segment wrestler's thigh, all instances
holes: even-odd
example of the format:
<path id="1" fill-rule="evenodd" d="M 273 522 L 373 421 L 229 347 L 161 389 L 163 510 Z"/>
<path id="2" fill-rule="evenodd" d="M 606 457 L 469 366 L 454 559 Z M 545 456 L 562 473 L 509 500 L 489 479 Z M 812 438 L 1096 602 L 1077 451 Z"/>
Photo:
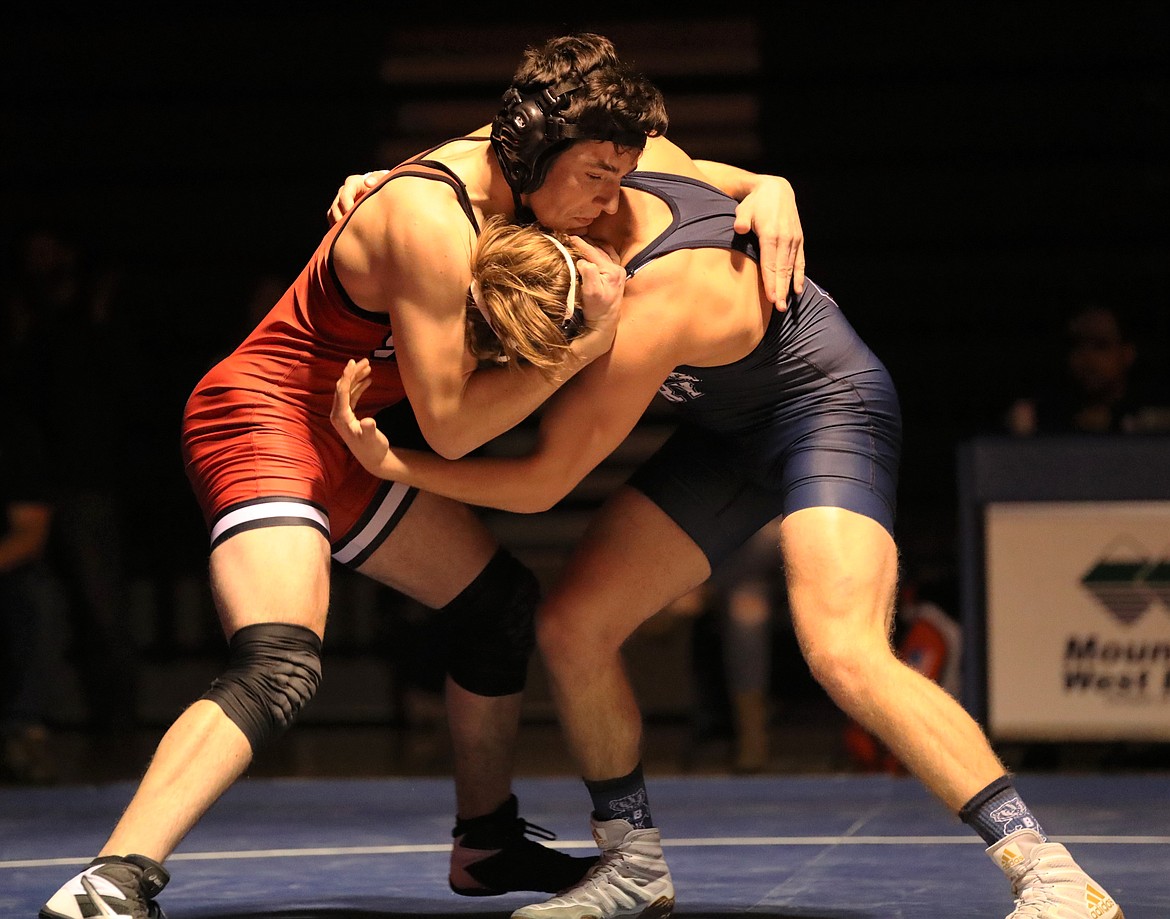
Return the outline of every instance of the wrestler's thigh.
<path id="1" fill-rule="evenodd" d="M 615 493 L 596 514 L 577 548 L 571 554 L 560 577 L 550 591 L 541 615 L 562 613 L 575 618 L 585 630 L 616 636 L 631 634 L 636 627 L 676 599 L 703 583 L 710 575 L 710 566 L 703 551 L 670 517 L 640 491 L 626 487 Z"/>
<path id="2" fill-rule="evenodd" d="M 328 541 L 317 528 L 301 525 L 261 526 L 239 532 L 217 545 L 211 552 L 209 567 L 212 592 L 225 634 L 229 637 L 239 628 L 253 623 L 276 622 L 303 625 L 322 635 L 328 606 L 331 558 Z"/>
<path id="3" fill-rule="evenodd" d="M 393 588 L 432 608 L 441 608 L 451 601 L 481 572 L 498 548 L 498 542 L 472 509 L 461 503 L 420 491 L 401 520 L 378 548 L 357 570 L 361 573 Z"/>
<path id="4" fill-rule="evenodd" d="M 892 619 L 898 569 L 897 549 L 888 530 L 870 517 L 838 507 L 814 507 L 798 510 L 786 516 L 780 525 L 781 544 L 790 606 L 797 634 L 803 644 L 819 640 L 860 641 L 865 637 L 886 642 Z"/>

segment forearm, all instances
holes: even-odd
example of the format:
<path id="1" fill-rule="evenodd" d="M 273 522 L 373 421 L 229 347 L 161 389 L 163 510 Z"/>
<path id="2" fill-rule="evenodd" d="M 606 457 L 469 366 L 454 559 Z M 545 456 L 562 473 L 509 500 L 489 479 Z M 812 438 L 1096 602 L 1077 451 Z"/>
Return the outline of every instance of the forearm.
<path id="1" fill-rule="evenodd" d="M 780 175 L 753 172 L 737 167 L 713 161 L 697 160 L 696 164 L 702 173 L 707 177 L 707 181 L 738 201 L 742 201 L 751 194 L 759 191 L 769 183 L 775 183 L 782 188 L 787 195 L 794 199 L 795 195 L 791 185 L 787 179 Z"/>
<path id="2" fill-rule="evenodd" d="M 574 349 L 554 375 L 548 376 L 531 366 L 516 367 L 504 366 L 476 370 L 465 378 L 462 389 L 455 398 L 450 399 L 444 409 L 432 412 L 418 411 L 420 425 L 429 445 L 441 456 L 454 461 L 511 429 L 534 412 L 568 380 L 587 365 L 596 355 Z"/>
<path id="3" fill-rule="evenodd" d="M 578 245 L 600 260 L 600 264 L 583 259 L 577 262 L 581 283 L 583 328 L 573 336 L 555 369 L 541 369 L 517 360 L 476 370 L 452 373 L 450 368 L 469 366 L 459 338 L 460 357 L 454 355 L 455 342 L 451 334 L 430 336 L 451 354 L 445 361 L 423 341 L 413 350 L 425 358 L 404 372 L 407 391 L 429 443 L 441 455 L 454 460 L 508 430 L 537 409 L 565 383 L 598 358 L 607 353 L 613 345 L 620 313 L 626 273 L 608 255 L 579 240 Z"/>
<path id="4" fill-rule="evenodd" d="M 718 162 L 705 160 L 696 160 L 695 163 L 710 184 L 714 185 L 731 197 L 741 201 L 758 188 L 765 176 L 741 168 Z"/>
<path id="5" fill-rule="evenodd" d="M 377 469 L 370 470 L 380 477 L 399 482 L 467 504 L 493 508 L 518 513 L 533 513 L 548 510 L 566 491 L 548 482 L 543 486 L 534 465 L 526 458 L 500 458 L 480 457 L 451 460 L 421 451 L 395 448 L 384 456 Z"/>

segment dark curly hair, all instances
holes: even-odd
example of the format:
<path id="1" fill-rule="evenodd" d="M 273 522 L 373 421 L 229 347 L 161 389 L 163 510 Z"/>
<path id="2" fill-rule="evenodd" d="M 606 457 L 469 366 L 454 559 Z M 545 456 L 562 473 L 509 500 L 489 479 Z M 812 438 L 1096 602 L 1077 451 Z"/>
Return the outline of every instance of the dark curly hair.
<path id="1" fill-rule="evenodd" d="M 599 34 L 583 32 L 554 38 L 537 47 L 528 48 L 504 98 L 506 104 L 493 122 L 492 143 L 504 173 L 516 194 L 537 190 L 544 181 L 551 163 L 576 140 L 609 140 L 622 149 L 644 147 L 646 137 L 666 134 L 668 119 L 662 93 L 653 83 L 618 58 L 612 42 Z"/>

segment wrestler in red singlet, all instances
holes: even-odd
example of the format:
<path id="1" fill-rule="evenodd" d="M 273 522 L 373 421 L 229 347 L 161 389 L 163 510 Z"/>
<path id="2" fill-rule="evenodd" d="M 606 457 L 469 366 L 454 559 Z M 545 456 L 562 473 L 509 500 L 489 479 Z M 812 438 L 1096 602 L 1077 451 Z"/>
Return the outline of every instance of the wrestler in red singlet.
<path id="1" fill-rule="evenodd" d="M 335 241 L 353 215 L 353 210 L 327 232 L 303 271 L 251 334 L 200 381 L 187 402 L 181 435 L 185 467 L 210 530 L 212 546 L 240 529 L 297 522 L 317 528 L 330 538 L 335 559 L 356 566 L 375 550 L 407 508 L 417 490 L 371 477 L 359 464 L 331 427 L 329 416 L 336 381 L 348 360 L 362 354 L 370 358 L 373 384 L 363 397 L 363 405 L 373 413 L 406 398 L 394 352 L 389 316 L 357 307 L 342 288 L 331 263 Z M 474 228 L 479 231 L 463 186 L 443 165 L 422 159 L 429 151 L 393 170 L 367 198 L 391 180 L 405 175 L 445 181 L 452 186 Z"/>

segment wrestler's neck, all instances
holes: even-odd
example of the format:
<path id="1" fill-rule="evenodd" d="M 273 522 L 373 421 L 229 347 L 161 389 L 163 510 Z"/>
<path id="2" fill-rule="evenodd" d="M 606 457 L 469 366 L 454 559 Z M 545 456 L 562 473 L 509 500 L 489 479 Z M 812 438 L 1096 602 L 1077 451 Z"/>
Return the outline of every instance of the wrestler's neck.
<path id="1" fill-rule="evenodd" d="M 502 215 L 511 219 L 515 212 L 513 195 L 490 144 L 482 141 L 471 142 L 456 140 L 434 151 L 429 158 L 440 161 L 451 170 L 463 184 L 471 204 L 481 219 L 496 215 Z M 485 125 L 467 136 L 486 139 L 490 134 L 490 125 Z"/>

